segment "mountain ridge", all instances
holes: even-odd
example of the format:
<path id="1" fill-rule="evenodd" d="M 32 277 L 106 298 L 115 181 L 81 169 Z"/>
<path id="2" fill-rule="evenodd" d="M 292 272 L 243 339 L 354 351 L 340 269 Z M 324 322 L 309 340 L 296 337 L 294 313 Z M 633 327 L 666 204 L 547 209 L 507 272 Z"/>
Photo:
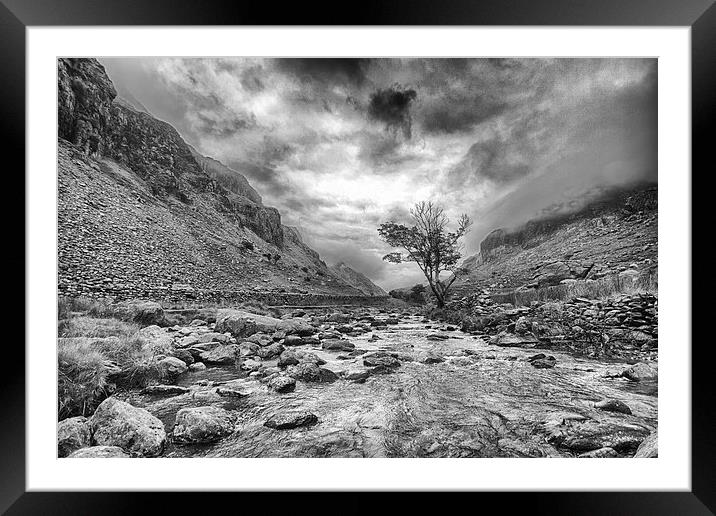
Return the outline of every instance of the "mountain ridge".
<path id="1" fill-rule="evenodd" d="M 282 224 L 279 210 L 263 205 L 258 194 L 246 181 L 244 192 L 207 173 L 205 169 L 224 165 L 199 155 L 169 124 L 116 100 L 118 94 L 101 64 L 93 59 L 58 59 L 58 250 L 60 295 L 218 300 L 239 292 L 284 292 L 355 296 L 363 293 L 334 276 L 318 254 L 303 242 L 297 230 Z"/>
<path id="2" fill-rule="evenodd" d="M 348 284 L 368 295 L 373 296 L 387 296 L 388 294 L 380 287 L 374 283 L 366 276 L 343 262 L 339 262 L 328 267 L 333 274 L 341 279 Z"/>

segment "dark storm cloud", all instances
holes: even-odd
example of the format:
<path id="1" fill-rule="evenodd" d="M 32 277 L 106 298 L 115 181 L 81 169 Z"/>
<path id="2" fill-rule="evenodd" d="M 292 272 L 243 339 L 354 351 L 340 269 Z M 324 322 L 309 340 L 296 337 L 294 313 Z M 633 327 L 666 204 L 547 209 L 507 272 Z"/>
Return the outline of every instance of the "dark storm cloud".
<path id="1" fill-rule="evenodd" d="M 429 133 L 441 133 L 450 134 L 469 131 L 475 126 L 501 113 L 508 107 L 507 103 L 488 99 L 478 95 L 464 95 L 460 97 L 453 95 L 449 95 L 425 107 L 421 111 L 422 128 Z"/>
<path id="2" fill-rule="evenodd" d="M 468 178 L 473 180 L 481 178 L 485 178 L 498 183 L 506 183 L 527 175 L 531 170 L 526 159 L 516 154 L 514 146 L 499 138 L 496 138 L 474 144 L 470 147 L 462 161 L 452 171 L 450 176 L 451 182 L 450 186 L 456 188 Z"/>
<path id="3" fill-rule="evenodd" d="M 411 139 L 411 133 L 412 119 L 410 111 L 411 103 L 415 101 L 417 97 L 416 90 L 409 88 L 403 88 L 399 83 L 384 89 L 379 89 L 371 94 L 368 106 L 368 114 L 369 118 L 384 123 L 387 130 L 395 135 L 399 130 L 406 139 Z"/>
<path id="4" fill-rule="evenodd" d="M 369 59 L 354 58 L 283 58 L 275 60 L 276 68 L 283 72 L 291 74 L 303 81 L 316 81 L 326 83 L 337 82 L 361 85 L 365 80 L 365 68 L 370 61 Z"/>

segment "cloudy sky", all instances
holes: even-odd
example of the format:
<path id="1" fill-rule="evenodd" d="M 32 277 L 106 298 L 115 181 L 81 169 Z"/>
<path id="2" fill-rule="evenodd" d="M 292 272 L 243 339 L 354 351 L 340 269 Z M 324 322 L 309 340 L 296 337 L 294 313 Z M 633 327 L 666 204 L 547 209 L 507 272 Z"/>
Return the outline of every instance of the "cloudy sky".
<path id="1" fill-rule="evenodd" d="M 514 226 L 539 214 L 546 207 L 572 199 L 593 188 L 642 180 L 656 181 L 656 112 L 657 68 L 655 59 L 391 59 L 101 58 L 120 95 L 140 103 L 155 116 L 172 124 L 195 149 L 244 174 L 267 204 L 280 209 L 284 223 L 298 227 L 306 241 L 329 263 L 344 261 L 388 290 L 422 281 L 417 266 L 388 264 L 380 258 L 391 250 L 377 238 L 377 225 L 385 220 L 402 220 L 415 201 L 436 200 L 455 218 L 465 212 L 476 221 L 466 241 L 466 256 L 477 252 L 480 240 L 493 228 Z"/>

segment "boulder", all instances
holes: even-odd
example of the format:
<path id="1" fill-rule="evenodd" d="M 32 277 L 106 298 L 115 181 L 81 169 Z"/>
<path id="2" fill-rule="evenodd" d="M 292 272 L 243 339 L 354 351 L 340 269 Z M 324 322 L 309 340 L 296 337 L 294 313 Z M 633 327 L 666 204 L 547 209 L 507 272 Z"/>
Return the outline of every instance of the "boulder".
<path id="1" fill-rule="evenodd" d="M 221 345 L 209 351 L 204 351 L 199 354 L 201 360 L 206 364 L 223 365 L 233 365 L 236 359 L 240 354 L 240 347 L 235 344 L 231 344 L 227 345 Z"/>
<path id="2" fill-rule="evenodd" d="M 178 411 L 176 415 L 174 428 L 172 433 L 173 441 L 178 444 L 192 444 L 216 442 L 222 438 L 231 434 L 234 430 L 234 418 L 230 413 L 223 409 L 211 406 L 184 408 Z"/>
<path id="3" fill-rule="evenodd" d="M 109 308 L 115 316 L 123 320 L 136 322 L 144 326 L 155 325 L 161 325 L 165 324 L 165 315 L 162 307 L 159 303 L 151 301 L 132 300 L 118 303 Z"/>
<path id="4" fill-rule="evenodd" d="M 357 383 L 362 383 L 366 381 L 370 375 L 370 370 L 366 369 L 358 369 L 354 370 L 349 370 L 344 372 L 343 377 L 346 380 L 351 381 Z"/>
<path id="5" fill-rule="evenodd" d="M 193 355 L 188 350 L 184 349 L 177 349 L 170 355 L 182 361 L 188 366 L 195 362 Z"/>
<path id="6" fill-rule="evenodd" d="M 417 356 L 417 361 L 421 363 L 428 364 L 432 364 L 439 363 L 444 361 L 444 359 L 436 354 L 430 351 L 421 351 Z"/>
<path id="7" fill-rule="evenodd" d="M 624 403 L 619 400 L 613 399 L 606 399 L 599 402 L 595 403 L 595 408 L 607 411 L 628 414 L 632 413 L 631 409 Z"/>
<path id="8" fill-rule="evenodd" d="M 278 356 L 286 349 L 279 343 L 274 342 L 265 347 L 261 347 L 257 352 L 257 354 L 260 358 L 265 360 L 273 358 Z"/>
<path id="9" fill-rule="evenodd" d="M 635 453 L 634 458 L 654 458 L 658 457 L 658 431 L 654 431 L 640 444 Z"/>
<path id="10" fill-rule="evenodd" d="M 204 363 L 200 362 L 195 362 L 189 366 L 189 370 L 193 372 L 202 371 L 206 369 L 206 365 Z"/>
<path id="11" fill-rule="evenodd" d="M 158 362 L 157 366 L 160 372 L 161 378 L 174 378 L 187 371 L 188 368 L 186 363 L 180 359 L 172 356 L 163 359 Z"/>
<path id="12" fill-rule="evenodd" d="M 67 458 L 130 458 L 130 455 L 125 452 L 121 447 L 115 446 L 93 446 L 79 449 L 70 454 Z"/>
<path id="13" fill-rule="evenodd" d="M 260 348 L 259 344 L 251 342 L 244 342 L 239 345 L 239 355 L 242 357 L 252 356 L 256 356 Z"/>
<path id="14" fill-rule="evenodd" d="M 308 426 L 316 424 L 318 420 L 317 416 L 308 412 L 303 411 L 301 412 L 290 412 L 275 414 L 268 420 L 264 424 L 266 427 L 278 430 L 295 428 L 303 426 Z"/>
<path id="15" fill-rule="evenodd" d="M 377 352 L 364 356 L 363 364 L 368 367 L 376 368 L 391 369 L 399 367 L 400 363 L 398 359 L 387 353 L 383 352 Z"/>
<path id="16" fill-rule="evenodd" d="M 270 344 L 275 341 L 272 337 L 262 333 L 257 333 L 246 338 L 246 342 L 254 343 L 260 346 L 266 346 Z"/>
<path id="17" fill-rule="evenodd" d="M 81 416 L 77 416 L 62 420 L 58 424 L 57 430 L 58 452 L 58 457 L 66 457 L 78 449 L 90 446 L 91 442 L 91 433 L 85 417 Z"/>
<path id="18" fill-rule="evenodd" d="M 355 345 L 349 341 L 344 339 L 327 339 L 322 341 L 322 347 L 324 350 L 335 351 L 351 351 L 355 349 Z"/>
<path id="19" fill-rule="evenodd" d="M 298 365 L 299 361 L 298 357 L 295 352 L 289 350 L 283 351 L 279 357 L 278 364 L 279 367 L 286 367 L 292 365 Z"/>
<path id="20" fill-rule="evenodd" d="M 295 353 L 299 360 L 299 363 L 313 363 L 320 366 L 326 364 L 326 361 L 316 355 L 315 353 L 303 351 L 296 351 Z"/>
<path id="21" fill-rule="evenodd" d="M 542 353 L 540 353 L 530 357 L 527 359 L 533 367 L 541 369 L 546 369 L 555 367 L 556 363 L 556 358 L 553 356 L 547 356 Z"/>
<path id="22" fill-rule="evenodd" d="M 637 382 L 641 381 L 658 379 L 658 371 L 648 364 L 641 362 L 630 367 L 624 370 L 620 375 L 631 381 Z"/>
<path id="23" fill-rule="evenodd" d="M 284 331 L 287 335 L 296 335 L 302 337 L 307 337 L 312 335 L 317 332 L 316 328 L 304 320 L 297 318 L 292 319 L 287 319 L 281 320 L 277 327 L 277 331 Z"/>
<path id="24" fill-rule="evenodd" d="M 216 325 L 215 328 L 217 332 L 229 332 L 235 337 L 246 337 L 258 333 L 273 334 L 278 331 L 283 332 L 287 335 L 309 336 L 315 333 L 316 329 L 306 321 L 298 318 L 280 319 L 251 313 L 239 310 L 223 309 L 218 312 Z M 270 336 L 269 339 L 273 340 Z"/>
<path id="25" fill-rule="evenodd" d="M 163 451 L 166 439 L 166 433 L 162 422 L 146 410 L 118 400 L 111 396 L 101 403 L 88 423 L 91 431 L 93 444 L 103 446 L 118 446 L 134 456 L 144 456 L 151 457 L 160 455 Z"/>
<path id="26" fill-rule="evenodd" d="M 295 346 L 302 345 L 303 341 L 301 337 L 296 335 L 287 335 L 283 340 L 283 344 L 287 346 Z"/>
<path id="27" fill-rule="evenodd" d="M 301 363 L 294 366 L 289 366 L 287 369 L 286 374 L 294 379 L 306 382 L 321 382 L 321 372 L 319 366 L 314 363 Z"/>
<path id="28" fill-rule="evenodd" d="M 294 391 L 296 386 L 296 379 L 287 376 L 279 375 L 271 379 L 268 384 L 269 388 L 277 392 L 281 393 L 285 393 Z"/>
<path id="29" fill-rule="evenodd" d="M 262 365 L 259 361 L 251 359 L 246 359 L 241 362 L 239 366 L 241 370 L 248 371 L 257 371 L 261 369 Z"/>

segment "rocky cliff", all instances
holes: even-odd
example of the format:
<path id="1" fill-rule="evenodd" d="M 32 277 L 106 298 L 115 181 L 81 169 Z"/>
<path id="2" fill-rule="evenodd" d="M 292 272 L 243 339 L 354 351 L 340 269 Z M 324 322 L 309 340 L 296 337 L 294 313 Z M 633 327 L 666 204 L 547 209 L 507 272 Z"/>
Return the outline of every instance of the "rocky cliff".
<path id="1" fill-rule="evenodd" d="M 346 283 L 352 286 L 367 295 L 374 296 L 386 296 L 387 294 L 384 290 L 375 284 L 368 278 L 360 272 L 356 271 L 344 263 L 342 262 L 331 266 L 329 268 L 332 273 Z"/>
<path id="2" fill-rule="evenodd" d="M 200 154 L 187 144 L 172 126 L 118 99 L 115 89 L 100 63 L 92 59 L 59 59 L 58 64 L 58 246 L 60 294 L 125 297 L 218 299 L 238 291 L 287 292 L 358 296 L 361 292 L 333 275 L 316 253 L 302 242 L 296 230 L 282 225 L 279 210 L 264 206 L 259 195 L 240 174 Z"/>
<path id="3" fill-rule="evenodd" d="M 658 230 L 657 189 L 655 185 L 641 184 L 603 190 L 575 209 L 563 206 L 553 206 L 546 210 L 546 215 L 528 222 L 521 227 L 510 229 L 497 229 L 488 234 L 481 243 L 479 253 L 466 259 L 462 266 L 468 270 L 467 275 L 456 282 L 455 290 L 465 292 L 477 287 L 490 287 L 499 289 L 534 288 L 555 285 L 562 282 L 583 279 L 595 279 L 628 270 L 654 272 L 657 266 L 657 236 Z"/>

